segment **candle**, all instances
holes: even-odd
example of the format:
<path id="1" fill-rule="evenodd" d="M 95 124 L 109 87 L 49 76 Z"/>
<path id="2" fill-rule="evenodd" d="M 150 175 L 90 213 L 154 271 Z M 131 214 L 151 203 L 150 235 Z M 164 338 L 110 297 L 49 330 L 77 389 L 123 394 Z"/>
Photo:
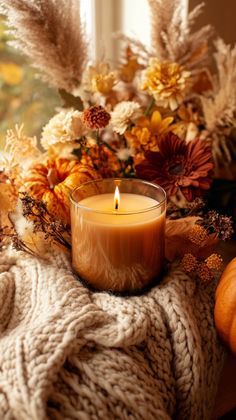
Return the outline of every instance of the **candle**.
<path id="1" fill-rule="evenodd" d="M 124 180 L 119 181 L 121 193 L 119 198 L 119 192 L 116 180 L 110 180 L 94 181 L 106 185 L 99 194 L 91 190 L 91 183 L 89 183 L 89 196 L 86 196 L 86 185 L 77 189 L 72 195 L 71 218 L 72 240 L 72 253 L 73 267 L 79 275 L 95 288 L 99 290 L 126 291 L 136 291 L 146 286 L 160 275 L 163 266 L 164 254 L 165 206 L 165 196 L 163 190 L 157 186 L 137 180 Z M 151 189 L 159 193 L 158 200 L 147 195 L 141 194 L 134 181 L 145 185 L 145 194 Z M 113 187 L 113 192 L 105 192 L 111 190 Z M 160 198 L 160 189 L 162 194 Z"/>

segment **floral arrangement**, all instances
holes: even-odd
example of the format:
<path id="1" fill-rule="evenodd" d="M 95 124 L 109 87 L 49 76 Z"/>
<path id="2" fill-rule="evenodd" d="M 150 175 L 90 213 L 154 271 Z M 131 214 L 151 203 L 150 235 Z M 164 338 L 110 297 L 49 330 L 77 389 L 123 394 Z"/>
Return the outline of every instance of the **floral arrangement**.
<path id="1" fill-rule="evenodd" d="M 89 62 L 87 43 L 80 20 L 78 0 L 62 0 L 59 11 L 54 1 L 46 0 L 35 2 L 28 0 L 0 0 L 0 12 L 7 16 L 10 32 L 14 37 L 12 44 L 28 56 L 44 80 L 59 90 L 63 105 L 43 128 L 40 139 L 29 137 L 24 133 L 23 125 L 7 131 L 5 151 L 2 161 L 1 196 L 5 196 L 2 211 L 1 236 L 3 246 L 9 237 L 18 248 L 43 255 L 48 240 L 70 250 L 69 193 L 75 186 L 99 177 L 137 177 L 158 183 L 166 190 L 168 198 L 167 249 L 166 253 L 170 260 L 179 257 L 186 272 L 197 272 L 201 279 L 210 279 L 221 266 L 221 257 L 209 251 L 216 238 L 228 239 L 232 232 L 232 222 L 229 218 L 203 208 L 201 199 L 210 188 L 214 173 L 233 159 L 235 152 L 236 75 L 236 48 L 225 44 L 221 38 L 214 41 L 215 53 L 210 53 L 209 42 L 214 30 L 208 25 L 196 31 L 192 28 L 203 7 L 202 3 L 191 12 L 185 22 L 181 9 L 181 0 L 148 0 L 152 21 L 152 46 L 149 51 L 140 41 L 117 34 L 123 46 L 120 60 L 115 68 L 104 60 L 93 63 Z M 182 245 L 177 253 L 170 245 L 180 238 Z M 3 213 L 9 215 L 10 223 Z"/>

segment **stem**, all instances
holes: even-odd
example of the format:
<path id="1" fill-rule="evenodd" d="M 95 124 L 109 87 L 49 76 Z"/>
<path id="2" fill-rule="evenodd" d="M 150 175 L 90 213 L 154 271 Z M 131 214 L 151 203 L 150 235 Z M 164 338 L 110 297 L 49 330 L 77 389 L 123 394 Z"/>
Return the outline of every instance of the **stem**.
<path id="1" fill-rule="evenodd" d="M 155 104 L 155 100 L 154 97 L 152 97 L 150 102 L 147 107 L 147 109 L 146 109 L 144 114 L 146 117 L 149 116 L 150 113 Z"/>

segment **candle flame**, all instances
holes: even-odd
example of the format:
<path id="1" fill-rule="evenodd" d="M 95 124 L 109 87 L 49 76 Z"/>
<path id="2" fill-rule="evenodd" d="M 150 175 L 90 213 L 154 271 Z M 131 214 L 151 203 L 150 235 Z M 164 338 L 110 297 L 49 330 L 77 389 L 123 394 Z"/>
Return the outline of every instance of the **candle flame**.
<path id="1" fill-rule="evenodd" d="M 120 203 L 120 195 L 118 186 L 116 186 L 114 196 L 114 206 L 115 210 L 118 210 Z"/>

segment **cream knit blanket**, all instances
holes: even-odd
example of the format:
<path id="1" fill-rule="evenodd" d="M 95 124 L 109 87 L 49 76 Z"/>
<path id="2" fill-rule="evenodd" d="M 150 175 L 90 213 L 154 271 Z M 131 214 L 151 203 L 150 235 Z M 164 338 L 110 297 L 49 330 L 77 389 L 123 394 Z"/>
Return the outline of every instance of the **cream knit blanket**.
<path id="1" fill-rule="evenodd" d="M 0 257 L 0 419 L 32 420 L 59 419 L 123 419 L 140 419 L 149 420 L 177 418 L 182 420 L 209 419 L 213 404 L 223 357 L 222 349 L 218 343 L 214 326 L 211 306 L 213 286 L 199 287 L 177 268 L 173 269 L 162 284 L 152 289 L 148 294 L 138 297 L 122 298 L 103 293 L 91 293 L 73 277 L 69 263 L 64 255 L 54 255 L 49 264 L 22 253 L 3 251 Z"/>

